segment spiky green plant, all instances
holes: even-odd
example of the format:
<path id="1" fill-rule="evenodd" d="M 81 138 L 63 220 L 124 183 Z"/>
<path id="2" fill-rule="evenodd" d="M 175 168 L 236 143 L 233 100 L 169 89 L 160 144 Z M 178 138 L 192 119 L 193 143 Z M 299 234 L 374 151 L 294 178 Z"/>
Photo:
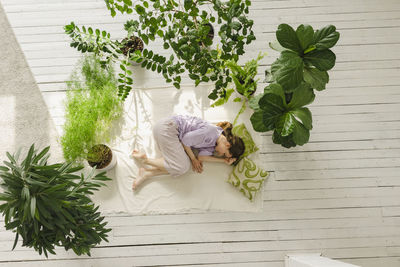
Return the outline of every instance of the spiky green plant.
<path id="1" fill-rule="evenodd" d="M 0 204 L 0 211 L 4 216 L 5 228 L 16 233 L 13 250 L 17 244 L 19 236 L 23 239 L 21 246 L 32 247 L 41 254 L 48 256 L 48 252 L 55 254 L 54 248 L 59 245 L 67 250 L 71 249 L 78 255 L 86 254 L 90 256 L 90 249 L 103 240 L 107 241 L 107 234 L 111 229 L 104 228 L 108 222 L 103 222 L 104 218 L 88 196 L 103 185 L 102 181 L 110 180 L 103 172 L 94 176 L 95 169 L 87 176 L 73 174 L 84 167 L 75 167 L 70 163 L 60 163 L 48 165 L 49 146 L 38 153 L 32 144 L 24 160 L 19 160 L 20 150 L 13 155 L 7 152 L 8 161 L 4 161 L 5 166 L 0 166 L 0 180 L 3 191 L 0 195 L 0 201 L 5 203 Z"/>
<path id="2" fill-rule="evenodd" d="M 100 143 L 111 141 L 111 131 L 112 123 L 122 115 L 122 102 L 117 93 L 118 89 L 112 66 L 108 64 L 105 69 L 101 67 L 100 59 L 93 55 L 86 55 L 78 64 L 71 77 L 71 81 L 67 83 L 67 97 L 65 106 L 66 110 L 65 115 L 64 133 L 61 140 L 64 156 L 67 161 L 80 161 L 87 159 L 97 162 L 96 155 L 89 154 L 90 148 L 94 145 Z"/>

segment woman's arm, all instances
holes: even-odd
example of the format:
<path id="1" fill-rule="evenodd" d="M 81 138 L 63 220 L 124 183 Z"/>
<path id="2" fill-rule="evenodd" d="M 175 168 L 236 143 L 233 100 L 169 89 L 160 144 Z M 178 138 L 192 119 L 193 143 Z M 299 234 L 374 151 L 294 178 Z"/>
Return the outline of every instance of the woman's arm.
<path id="1" fill-rule="evenodd" d="M 200 156 L 198 157 L 200 161 L 212 162 L 216 162 L 225 163 L 228 165 L 230 165 L 237 160 L 234 158 L 220 158 L 212 156 Z"/>
<path id="2" fill-rule="evenodd" d="M 187 146 L 186 146 L 182 143 L 183 146 L 185 151 L 188 155 L 191 160 L 192 164 L 192 166 L 193 170 L 199 173 L 203 172 L 202 171 L 202 162 L 198 159 L 197 159 L 192 150 L 191 147 Z"/>

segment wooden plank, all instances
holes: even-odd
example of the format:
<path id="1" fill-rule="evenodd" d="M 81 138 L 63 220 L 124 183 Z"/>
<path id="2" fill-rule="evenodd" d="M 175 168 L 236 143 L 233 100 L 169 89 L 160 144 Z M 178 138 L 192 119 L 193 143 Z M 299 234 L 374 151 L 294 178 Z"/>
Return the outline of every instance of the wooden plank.
<path id="1" fill-rule="evenodd" d="M 336 25 L 342 37 L 335 49 L 337 64 L 331 74 L 328 90 L 318 92 L 316 100 L 310 107 L 313 113 L 314 127 L 307 145 L 286 150 L 272 143 L 271 132 L 265 133 L 261 147 L 265 164 L 273 173 L 264 188 L 265 198 L 263 213 L 200 213 L 142 216 L 116 215 L 106 217 L 113 229 L 111 242 L 93 250 L 94 258 L 80 257 L 58 250 L 58 256 L 45 260 L 26 248 L 8 252 L 14 236 L 0 228 L 0 259 L 16 260 L 0 264 L 6 266 L 78 265 L 83 266 L 135 265 L 150 266 L 158 265 L 185 266 L 283 266 L 283 255 L 289 251 L 321 251 L 328 256 L 364 266 L 399 266 L 399 226 L 400 204 L 398 198 L 400 183 L 398 178 L 400 145 L 399 139 L 400 121 L 397 115 L 400 108 L 400 99 L 397 91 L 399 84 L 400 1 L 386 0 L 382 4 L 372 0 L 338 1 L 323 1 L 299 0 L 277 1 L 253 0 L 250 16 L 255 20 L 254 29 L 258 38 L 248 49 L 243 61 L 255 56 L 260 51 L 268 51 L 269 55 L 261 62 L 258 78 L 263 79 L 263 70 L 270 67 L 277 55 L 268 48 L 267 42 L 275 39 L 275 30 L 279 23 L 286 22 L 295 26 L 299 23 L 311 23 L 315 29 L 329 23 Z M 80 55 L 68 46 L 68 37 L 63 34 L 62 26 L 72 20 L 111 30 L 115 39 L 125 36 L 121 26 L 126 17 L 118 15 L 116 19 L 111 19 L 102 1 L 28 0 L 2 0 L 15 32 L 58 127 L 63 124 L 63 109 L 60 104 L 64 94 L 64 83 Z M 163 78 L 150 72 L 146 76 L 152 81 L 136 86 L 163 85 Z M 156 51 L 163 51 L 157 41 L 153 46 Z M 86 16 L 88 10 L 100 17 Z M 184 83 L 192 84 L 185 78 Z"/>

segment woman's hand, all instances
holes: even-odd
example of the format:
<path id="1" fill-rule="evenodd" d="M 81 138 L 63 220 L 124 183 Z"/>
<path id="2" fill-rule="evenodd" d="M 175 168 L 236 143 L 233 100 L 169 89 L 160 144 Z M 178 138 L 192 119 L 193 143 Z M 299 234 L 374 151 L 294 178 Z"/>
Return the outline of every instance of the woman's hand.
<path id="1" fill-rule="evenodd" d="M 202 161 L 201 161 L 196 158 L 192 160 L 191 159 L 192 164 L 192 168 L 194 172 L 195 171 L 199 173 L 200 173 L 204 170 L 203 169 Z"/>
<path id="2" fill-rule="evenodd" d="M 228 165 L 232 165 L 236 160 L 236 158 L 224 158 L 224 162 Z"/>

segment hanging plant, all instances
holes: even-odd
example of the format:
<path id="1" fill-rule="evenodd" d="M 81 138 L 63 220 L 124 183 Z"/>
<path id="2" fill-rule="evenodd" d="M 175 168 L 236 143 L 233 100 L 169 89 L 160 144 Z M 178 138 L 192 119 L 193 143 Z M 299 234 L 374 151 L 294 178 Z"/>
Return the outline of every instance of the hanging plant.
<path id="1" fill-rule="evenodd" d="M 189 78 L 193 80 L 196 86 L 202 82 L 214 81 L 215 88 L 208 98 L 215 100 L 219 98 L 225 98 L 227 93 L 226 88 L 231 79 L 228 68 L 222 68 L 226 60 L 238 61 L 240 55 L 244 55 L 244 46 L 256 39 L 252 30 L 253 22 L 247 18 L 251 2 L 247 0 L 232 0 L 225 2 L 217 0 L 198 1 L 186 0 L 182 3 L 174 0 L 163 1 L 159 0 L 146 1 L 142 0 L 134 2 L 125 0 L 105 0 L 112 16 L 116 16 L 116 11 L 123 13 L 129 13 L 136 12 L 139 16 L 138 20 L 130 20 L 126 22 L 125 29 L 141 39 L 147 45 L 158 37 L 162 39 L 164 49 L 171 53 L 168 59 L 164 56 L 156 53 L 148 47 L 128 54 L 121 62 L 120 66 L 123 72 L 119 74 L 121 77 L 119 94 L 125 99 L 131 90 L 132 80 L 130 76 L 132 72 L 127 69 L 130 60 L 140 63 L 142 67 L 162 74 L 167 83 L 172 83 L 179 90 L 182 79 L 182 74 L 187 70 Z M 71 46 L 75 47 L 82 52 L 100 52 L 108 55 L 108 59 L 121 58 L 121 47 L 118 42 L 109 40 L 110 35 L 99 30 L 82 30 L 73 23 L 65 26 L 66 33 L 72 38 Z M 219 26 L 218 35 L 219 35 L 222 54 L 218 57 L 218 50 L 210 48 L 216 26 Z M 210 7 L 215 11 L 211 13 L 199 9 L 206 6 Z"/>
<path id="2" fill-rule="evenodd" d="M 310 110 L 304 106 L 312 103 L 315 97 L 313 89 L 320 91 L 325 89 L 329 79 L 328 71 L 334 67 L 336 59 L 335 55 L 330 49 L 337 43 L 340 35 L 332 24 L 314 32 L 313 28 L 309 25 L 300 25 L 296 31 L 290 26 L 286 24 L 280 24 L 276 33 L 278 43 L 270 43 L 270 47 L 281 52 L 280 56 L 271 66 L 271 70 L 266 72 L 266 81 L 272 83 L 264 89 L 264 93 L 254 98 L 250 105 L 255 111 L 251 117 L 252 126 L 256 131 L 263 132 L 274 130 L 273 137 L 273 142 L 288 148 L 298 145 L 303 145 L 308 142 L 312 125 L 312 116 Z"/>

